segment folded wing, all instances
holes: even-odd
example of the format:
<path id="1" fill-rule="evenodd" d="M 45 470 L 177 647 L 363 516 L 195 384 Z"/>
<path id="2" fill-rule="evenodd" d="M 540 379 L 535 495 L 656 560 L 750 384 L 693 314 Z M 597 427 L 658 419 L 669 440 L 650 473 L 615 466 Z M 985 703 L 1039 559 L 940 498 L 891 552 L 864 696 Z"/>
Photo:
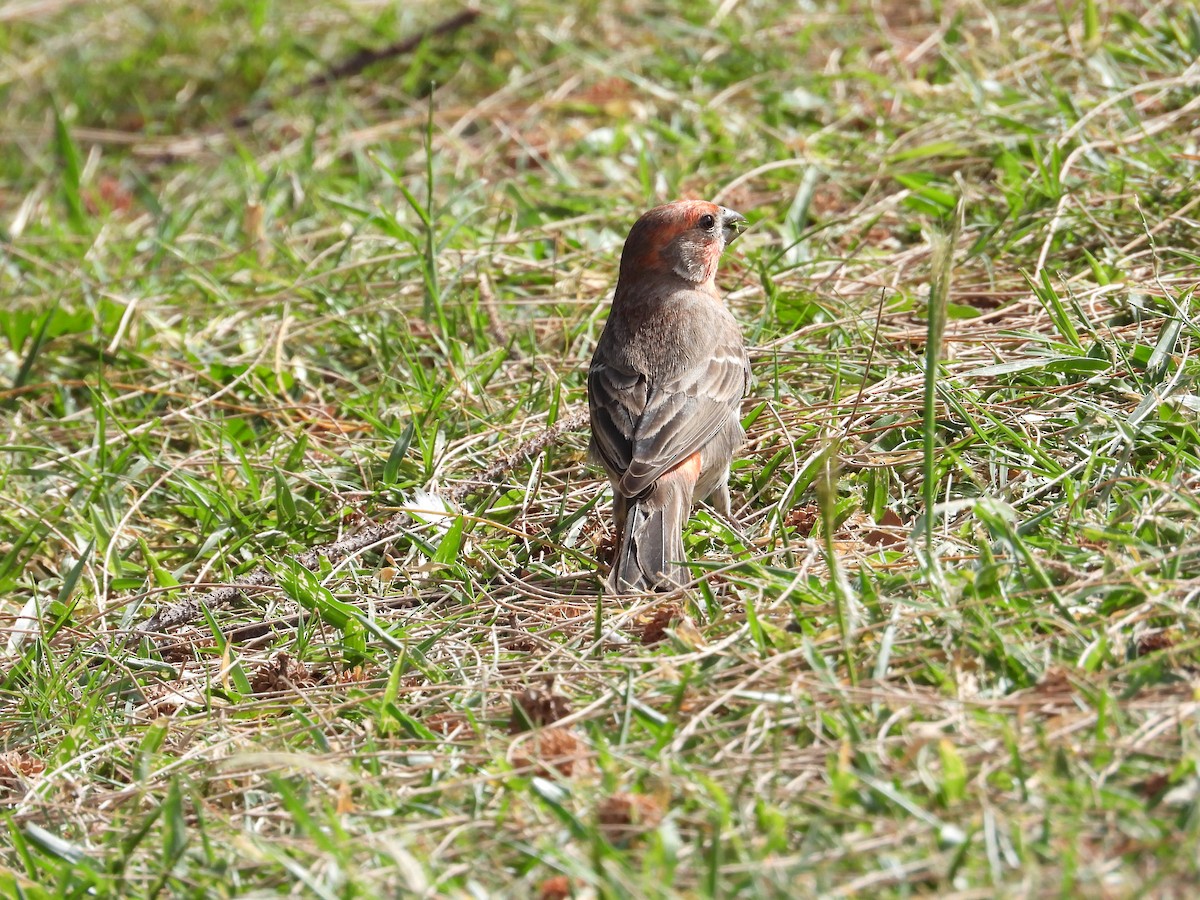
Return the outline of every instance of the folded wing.
<path id="1" fill-rule="evenodd" d="M 675 377 L 651 387 L 643 376 L 610 363 L 596 364 L 589 374 L 589 400 L 592 410 L 594 448 L 609 471 L 621 474 L 616 488 L 626 497 L 637 497 L 659 478 L 705 446 L 722 429 L 736 422 L 737 404 L 746 391 L 749 376 L 747 359 L 739 346 L 736 350 L 716 348 L 713 355 Z"/>

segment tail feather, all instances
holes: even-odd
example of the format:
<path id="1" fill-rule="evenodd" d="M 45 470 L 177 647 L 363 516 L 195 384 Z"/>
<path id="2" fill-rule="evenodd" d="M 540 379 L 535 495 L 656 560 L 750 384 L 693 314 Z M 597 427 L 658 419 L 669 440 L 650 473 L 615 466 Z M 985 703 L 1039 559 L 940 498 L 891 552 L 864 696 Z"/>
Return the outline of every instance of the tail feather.
<path id="1" fill-rule="evenodd" d="M 624 520 L 608 584 L 610 591 L 616 593 L 668 590 L 686 583 L 688 574 L 682 562 L 685 558 L 682 533 L 692 502 L 692 483 L 680 478 L 662 478 L 647 495 L 625 501 Z"/>

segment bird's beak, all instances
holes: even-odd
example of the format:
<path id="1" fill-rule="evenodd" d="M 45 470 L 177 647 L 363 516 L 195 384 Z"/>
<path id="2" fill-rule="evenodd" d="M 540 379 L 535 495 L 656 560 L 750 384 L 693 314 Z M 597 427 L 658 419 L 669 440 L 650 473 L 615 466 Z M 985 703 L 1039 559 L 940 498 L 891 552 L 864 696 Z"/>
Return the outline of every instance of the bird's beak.
<path id="1" fill-rule="evenodd" d="M 746 229 L 746 220 L 744 216 L 732 210 L 721 207 L 721 218 L 722 228 L 726 244 L 730 243 Z"/>

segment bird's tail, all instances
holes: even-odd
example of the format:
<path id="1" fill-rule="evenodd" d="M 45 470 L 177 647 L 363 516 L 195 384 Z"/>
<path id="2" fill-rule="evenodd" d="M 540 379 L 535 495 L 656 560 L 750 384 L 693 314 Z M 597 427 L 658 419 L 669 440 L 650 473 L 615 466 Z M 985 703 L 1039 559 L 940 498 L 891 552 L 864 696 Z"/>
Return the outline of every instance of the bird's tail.
<path id="1" fill-rule="evenodd" d="M 624 505 L 623 523 L 608 583 L 609 591 L 617 593 L 669 590 L 686 583 L 689 574 L 682 562 L 685 558 L 682 531 L 691 508 L 693 483 L 685 478 L 663 477 L 644 496 L 625 500 L 619 497 L 616 503 Z M 618 510 L 618 524 L 622 517 Z"/>

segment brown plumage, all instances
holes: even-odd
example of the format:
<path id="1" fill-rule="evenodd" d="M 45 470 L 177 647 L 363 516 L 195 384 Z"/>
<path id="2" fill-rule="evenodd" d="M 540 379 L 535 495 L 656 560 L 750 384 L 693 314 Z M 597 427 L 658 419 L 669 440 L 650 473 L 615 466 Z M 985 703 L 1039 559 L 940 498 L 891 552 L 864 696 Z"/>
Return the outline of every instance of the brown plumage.
<path id="1" fill-rule="evenodd" d="M 649 210 L 634 225 L 625 243 L 611 311 L 592 360 L 588 381 L 592 456 L 604 466 L 614 489 L 614 525 L 619 538 L 607 586 L 614 592 L 670 589 L 687 581 L 681 532 L 694 502 L 708 498 L 719 512 L 729 515 L 728 475 L 733 453 L 745 441 L 737 410 L 749 384 L 749 362 L 739 325 L 721 300 L 714 281 L 719 258 L 727 243 L 739 234 L 745 219 L 736 212 L 703 201 L 680 201 Z"/>

